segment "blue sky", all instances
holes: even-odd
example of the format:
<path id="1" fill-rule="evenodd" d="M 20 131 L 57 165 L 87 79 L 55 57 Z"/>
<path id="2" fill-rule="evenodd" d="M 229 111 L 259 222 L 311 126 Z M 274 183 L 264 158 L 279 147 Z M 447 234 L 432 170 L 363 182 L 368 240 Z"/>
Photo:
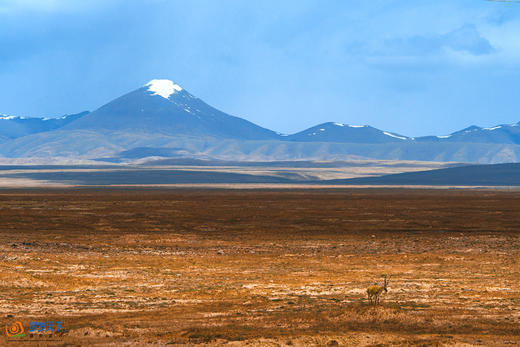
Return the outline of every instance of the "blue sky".
<path id="1" fill-rule="evenodd" d="M 520 81 L 520 4 L 493 2 L 481 0 L 402 0 L 316 1 L 166 0 L 0 0 L 0 113 L 30 116 L 50 116 L 95 109 L 103 104 L 156 78 L 169 78 L 215 107 L 277 131 L 291 133 L 327 121 L 369 125 L 411 136 L 448 133 L 473 124 L 484 126 L 520 121 L 518 85 Z"/>

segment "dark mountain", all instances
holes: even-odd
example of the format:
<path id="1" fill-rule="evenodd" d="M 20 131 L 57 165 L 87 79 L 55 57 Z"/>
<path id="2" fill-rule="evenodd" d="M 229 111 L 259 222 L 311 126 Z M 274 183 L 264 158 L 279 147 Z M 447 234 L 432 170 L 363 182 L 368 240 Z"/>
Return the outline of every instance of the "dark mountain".
<path id="1" fill-rule="evenodd" d="M 14 116 L 0 115 L 0 139 L 3 138 L 7 139 L 12 138 L 16 138 L 36 133 L 54 130 L 62 127 L 88 114 L 88 112 L 81 112 L 81 113 L 63 116 L 59 118 L 29 118 Z"/>
<path id="2" fill-rule="evenodd" d="M 328 183 L 335 184 L 370 185 L 432 185 L 455 186 L 520 186 L 520 163 L 508 163 L 510 164 L 478 165 L 462 166 L 436 170 L 387 175 L 378 177 L 369 177 L 328 181 Z"/>
<path id="3" fill-rule="evenodd" d="M 304 142 L 324 142 L 347 143 L 369 143 L 373 144 L 399 142 L 404 142 L 410 140 L 408 137 L 380 130 L 366 125 L 362 126 L 328 122 L 310 128 L 298 133 L 284 137 L 286 140 Z"/>
<path id="4" fill-rule="evenodd" d="M 225 138 L 255 140 L 276 139 L 280 136 L 272 131 L 261 127 L 243 119 L 226 114 L 210 106 L 169 80 L 153 80 L 145 86 L 112 101 L 79 120 L 68 125 L 63 129 L 72 130 L 123 131 L 157 133 L 170 135 L 184 135 L 201 137 L 208 136 L 220 138 Z"/>

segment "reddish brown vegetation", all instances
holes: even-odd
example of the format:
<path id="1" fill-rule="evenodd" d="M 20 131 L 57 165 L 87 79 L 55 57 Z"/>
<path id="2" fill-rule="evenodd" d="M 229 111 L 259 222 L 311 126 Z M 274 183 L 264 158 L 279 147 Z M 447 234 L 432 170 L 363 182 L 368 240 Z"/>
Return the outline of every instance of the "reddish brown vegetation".
<path id="1" fill-rule="evenodd" d="M 520 193 L 491 191 L 363 190 L 300 191 L 86 190 L 22 190 L 0 192 L 0 306 L 2 326 L 19 319 L 27 326 L 30 320 L 61 320 L 66 330 L 59 338 L 64 344 L 115 343 L 143 344 L 154 341 L 164 344 L 241 342 L 256 344 L 274 343 L 299 345 L 336 343 L 350 345 L 405 344 L 500 344 L 520 342 L 520 265 L 518 261 L 520 246 Z M 392 276 L 388 293 L 382 294 L 380 307 L 371 307 L 366 301 L 366 288 L 383 274 Z"/>

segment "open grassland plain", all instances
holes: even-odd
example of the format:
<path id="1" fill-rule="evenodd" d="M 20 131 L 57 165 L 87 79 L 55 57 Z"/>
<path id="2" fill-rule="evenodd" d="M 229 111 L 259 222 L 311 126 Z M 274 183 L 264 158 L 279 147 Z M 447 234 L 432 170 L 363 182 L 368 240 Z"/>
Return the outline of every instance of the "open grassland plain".
<path id="1" fill-rule="evenodd" d="M 275 346 L 342 345 L 353 346 L 416 345 L 430 346 L 513 345 L 520 343 L 520 192 L 510 191 L 369 189 L 319 190 L 183 190 L 47 189 L 43 190 L 3 190 L 0 195 L 0 345 L 55 346 L 82 345 L 117 346 L 168 345 L 232 345 Z M 382 293 L 379 306 L 368 305 L 365 289 L 383 275 L 389 275 L 388 293 Z M 56 333 L 28 333 L 30 321 L 60 321 L 63 329 Z M 4 327 L 21 321 L 27 335 L 22 338 L 7 338 Z"/>
<path id="2" fill-rule="evenodd" d="M 432 170 L 457 166 L 462 164 L 450 163 L 402 161 L 363 160 L 345 162 L 317 161 L 265 162 L 216 162 L 212 161 L 172 159 L 173 160 L 160 160 L 149 164 L 93 165 L 17 165 L 13 163 L 9 165 L 0 165 L 0 188 L 56 187 L 89 186 L 130 186 L 170 186 L 189 185 L 193 187 L 201 184 L 212 187 L 232 184 L 234 189 L 239 185 L 251 184 L 278 185 L 282 184 L 295 186 L 303 184 L 315 183 L 326 184 L 325 180 L 338 180 Z"/>

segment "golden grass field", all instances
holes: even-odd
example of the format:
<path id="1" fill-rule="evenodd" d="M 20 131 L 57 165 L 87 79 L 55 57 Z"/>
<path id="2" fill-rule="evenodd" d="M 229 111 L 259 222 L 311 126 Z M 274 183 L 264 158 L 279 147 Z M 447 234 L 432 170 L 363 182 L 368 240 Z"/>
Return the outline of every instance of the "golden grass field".
<path id="1" fill-rule="evenodd" d="M 344 189 L 332 190 L 242 190 L 78 189 L 61 190 L 0 190 L 0 289 L 1 345 L 64 346 L 220 345 L 283 346 L 384 346 L 388 345 L 459 346 L 495 346 L 520 344 L 520 192 L 473 190 Z M 375 308 L 367 303 L 366 288 L 375 281 L 380 281 L 382 273 L 390 275 L 389 292 L 381 296 L 381 304 Z M 29 321 L 61 321 L 64 329 L 58 334 L 28 334 Z M 18 340 L 6 337 L 4 326 L 20 320 L 26 330 L 26 337 Z"/>

